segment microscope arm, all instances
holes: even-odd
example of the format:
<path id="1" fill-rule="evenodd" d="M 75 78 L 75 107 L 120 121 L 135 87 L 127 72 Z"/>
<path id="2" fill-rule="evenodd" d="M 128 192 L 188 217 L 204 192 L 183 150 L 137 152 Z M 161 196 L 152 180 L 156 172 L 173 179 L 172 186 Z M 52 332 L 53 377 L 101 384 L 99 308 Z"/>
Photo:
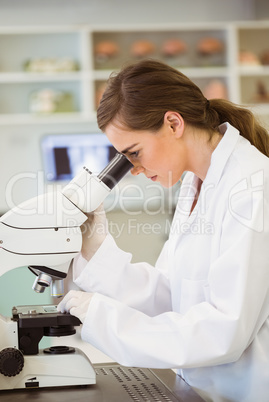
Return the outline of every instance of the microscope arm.
<path id="1" fill-rule="evenodd" d="M 96 177 L 85 167 L 61 192 L 57 191 L 43 194 L 29 200 L 10 210 L 0 218 L 0 276 L 17 267 L 29 266 L 30 270 L 37 276 L 34 288 L 37 292 L 42 292 L 51 282 L 55 285 L 55 289 L 52 293 L 53 296 L 61 296 L 63 292 L 59 285 L 66 276 L 72 259 L 81 251 L 82 237 L 80 227 L 87 219 L 85 213 L 89 213 L 96 209 L 105 199 L 111 190 L 130 169 L 132 165 L 123 154 L 117 154 L 103 171 Z"/>
<path id="2" fill-rule="evenodd" d="M 62 280 L 66 277 L 71 261 L 81 249 L 82 239 L 80 227 L 88 217 L 83 213 L 60 192 L 54 193 L 47 193 L 31 199 L 20 205 L 12 209 L 0 218 L 0 276 L 9 271 L 17 267 L 32 266 L 31 270 L 36 276 L 39 283 L 35 283 L 34 289 L 39 292 L 43 292 L 49 284 L 53 281 L 52 296 L 62 295 Z M 42 279 L 40 277 L 42 271 Z"/>

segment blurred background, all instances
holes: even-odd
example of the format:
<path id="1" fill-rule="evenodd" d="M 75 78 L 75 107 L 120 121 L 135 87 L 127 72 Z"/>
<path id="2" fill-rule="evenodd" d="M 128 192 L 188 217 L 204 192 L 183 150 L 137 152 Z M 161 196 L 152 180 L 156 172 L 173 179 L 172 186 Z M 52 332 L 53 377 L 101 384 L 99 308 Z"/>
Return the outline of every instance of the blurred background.
<path id="1" fill-rule="evenodd" d="M 0 215 L 14 206 L 41 193 L 62 188 L 85 163 L 90 169 L 99 172 L 112 155 L 105 136 L 100 133 L 96 124 L 96 111 L 109 74 L 126 62 L 139 60 L 148 57 L 159 59 L 179 69 L 196 82 L 208 98 L 222 97 L 251 108 L 265 126 L 269 127 L 269 0 L 168 0 L 164 1 L 146 0 L 127 1 L 119 0 L 0 0 Z M 106 202 L 110 227 L 117 242 L 123 249 L 133 252 L 135 261 L 147 261 L 154 264 L 168 233 L 178 188 L 168 191 L 146 181 L 143 177 L 135 178 L 128 174 L 119 187 Z M 10 315 L 12 305 L 52 303 L 49 293 L 37 296 L 31 289 L 33 276 L 25 266 L 0 277 L 0 314 Z"/>

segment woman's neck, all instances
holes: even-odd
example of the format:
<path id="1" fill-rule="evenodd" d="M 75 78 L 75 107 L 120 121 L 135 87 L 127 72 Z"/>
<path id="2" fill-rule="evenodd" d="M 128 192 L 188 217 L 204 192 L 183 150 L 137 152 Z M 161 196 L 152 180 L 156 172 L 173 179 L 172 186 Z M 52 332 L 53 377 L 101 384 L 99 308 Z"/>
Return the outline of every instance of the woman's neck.
<path id="1" fill-rule="evenodd" d="M 188 155 L 188 165 L 187 170 L 192 172 L 203 182 L 207 174 L 211 161 L 212 154 L 216 148 L 223 136 L 216 130 L 210 139 L 207 131 L 198 130 L 189 127 L 184 134 L 186 134 L 185 138 L 186 144 L 186 148 Z"/>

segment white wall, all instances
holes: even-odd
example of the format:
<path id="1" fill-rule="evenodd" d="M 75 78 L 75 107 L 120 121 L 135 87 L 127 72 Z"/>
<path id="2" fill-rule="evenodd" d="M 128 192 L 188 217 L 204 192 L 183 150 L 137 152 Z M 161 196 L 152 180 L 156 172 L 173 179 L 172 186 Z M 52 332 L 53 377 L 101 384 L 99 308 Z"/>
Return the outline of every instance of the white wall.
<path id="1" fill-rule="evenodd" d="M 269 18 L 269 1 L 267 0 L 255 0 L 255 7 L 254 12 L 256 16 L 256 19 L 259 19 L 264 20 Z"/>
<path id="2" fill-rule="evenodd" d="M 67 124 L 21 125 L 0 126 L 0 214 L 11 208 L 16 204 L 20 203 L 43 192 L 41 178 L 43 167 L 43 163 L 40 144 L 42 137 L 47 134 L 68 133 L 85 133 L 97 131 L 97 126 L 95 123 L 89 124 L 78 124 Z"/>
<path id="3" fill-rule="evenodd" d="M 171 22 L 222 21 L 255 19 L 256 15 L 255 0 L 166 0 L 164 1 L 152 0 L 82 0 L 0 0 L 0 25 L 22 25 L 27 24 L 31 25 L 52 24 L 114 23 L 120 23 Z"/>

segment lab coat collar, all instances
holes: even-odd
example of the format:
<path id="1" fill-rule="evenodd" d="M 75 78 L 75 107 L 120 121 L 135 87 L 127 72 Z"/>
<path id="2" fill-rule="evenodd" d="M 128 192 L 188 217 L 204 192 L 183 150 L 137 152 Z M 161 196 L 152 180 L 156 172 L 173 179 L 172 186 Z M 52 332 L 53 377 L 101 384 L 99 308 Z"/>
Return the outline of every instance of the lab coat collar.
<path id="1" fill-rule="evenodd" d="M 199 207 L 203 209 L 203 214 L 207 210 L 213 198 L 213 195 L 217 188 L 219 182 L 223 174 L 226 165 L 230 157 L 234 150 L 239 139 L 239 131 L 228 123 L 224 123 L 219 126 L 219 131 L 223 136 L 221 140 L 215 149 L 212 154 L 211 159 L 210 165 L 205 179 L 201 187 L 201 191 L 198 199 L 197 206 L 197 210 Z"/>
<path id="2" fill-rule="evenodd" d="M 219 130 L 223 137 L 212 154 L 209 168 L 201 189 L 197 204 L 191 214 L 190 213 L 198 183 L 198 177 L 193 173 L 188 173 L 183 181 L 181 188 L 178 205 L 177 206 L 179 211 L 181 211 L 181 220 L 186 220 L 190 223 L 194 220 L 197 215 L 199 208 L 203 208 L 203 214 L 209 206 L 214 192 L 223 173 L 225 166 L 237 143 L 239 138 L 239 131 L 228 123 L 224 123 L 219 126 Z"/>
<path id="3" fill-rule="evenodd" d="M 226 164 L 234 149 L 239 139 L 239 131 L 227 122 L 219 125 L 219 131 L 223 136 L 223 137 L 212 154 L 211 158 L 211 162 L 205 179 L 203 185 L 209 184 L 216 186 L 218 183 L 221 177 Z"/>

